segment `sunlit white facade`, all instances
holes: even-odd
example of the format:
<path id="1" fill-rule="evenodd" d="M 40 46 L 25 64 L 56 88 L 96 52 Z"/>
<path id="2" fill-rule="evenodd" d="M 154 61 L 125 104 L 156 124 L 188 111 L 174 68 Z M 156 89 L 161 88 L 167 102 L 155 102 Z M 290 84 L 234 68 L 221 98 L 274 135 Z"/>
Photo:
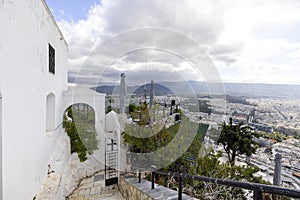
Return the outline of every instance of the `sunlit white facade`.
<path id="1" fill-rule="evenodd" d="M 1 143 L 2 167 L 1 177 L 2 181 L 1 187 L 2 199 L 18 200 L 21 199 L 31 199 L 40 186 L 46 175 L 49 158 L 53 150 L 54 144 L 58 136 L 58 130 L 62 121 L 62 116 L 61 112 L 63 91 L 67 89 L 67 45 L 53 17 L 44 1 L 42 0 L 33 1 L 29 0 L 7 1 L 0 1 L 0 23 L 1 27 L 0 36 L 0 66 L 1 120 L 1 135 L 2 139 Z M 54 58 L 50 63 L 48 60 Z M 51 53 L 49 48 L 53 48 Z M 49 55 L 54 51 L 54 55 Z M 55 66 L 49 66 L 51 63 Z"/>

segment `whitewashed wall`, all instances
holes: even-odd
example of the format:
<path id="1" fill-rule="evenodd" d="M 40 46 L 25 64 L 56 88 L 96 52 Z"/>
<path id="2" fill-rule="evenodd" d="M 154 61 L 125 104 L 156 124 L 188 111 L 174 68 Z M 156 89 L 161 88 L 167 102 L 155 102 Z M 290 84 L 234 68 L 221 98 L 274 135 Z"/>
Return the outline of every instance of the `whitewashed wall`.
<path id="1" fill-rule="evenodd" d="M 47 174 L 47 168 L 48 162 L 54 147 L 54 144 L 59 135 L 58 132 L 46 133 L 46 96 L 51 92 L 55 95 L 56 103 L 55 114 L 55 127 L 59 126 L 62 120 L 62 116 L 60 111 L 62 107 L 60 99 L 62 98 L 62 91 L 67 88 L 67 46 L 48 9 L 43 0 L 0 0 L 0 62 L 0 92 L 2 96 L 2 134 L 3 180 L 3 199 L 10 200 L 31 199 L 38 190 Z M 48 42 L 56 49 L 56 74 L 54 75 L 48 72 Z"/>

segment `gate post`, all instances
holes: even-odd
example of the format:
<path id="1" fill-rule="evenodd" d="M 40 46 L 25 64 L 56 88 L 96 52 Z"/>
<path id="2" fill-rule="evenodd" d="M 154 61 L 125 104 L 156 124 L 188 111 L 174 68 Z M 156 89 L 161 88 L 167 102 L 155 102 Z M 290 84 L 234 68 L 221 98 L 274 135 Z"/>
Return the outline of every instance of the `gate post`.
<path id="1" fill-rule="evenodd" d="M 258 189 L 256 189 L 252 192 L 254 192 L 253 199 L 256 200 L 263 200 L 263 195 L 262 190 Z"/>

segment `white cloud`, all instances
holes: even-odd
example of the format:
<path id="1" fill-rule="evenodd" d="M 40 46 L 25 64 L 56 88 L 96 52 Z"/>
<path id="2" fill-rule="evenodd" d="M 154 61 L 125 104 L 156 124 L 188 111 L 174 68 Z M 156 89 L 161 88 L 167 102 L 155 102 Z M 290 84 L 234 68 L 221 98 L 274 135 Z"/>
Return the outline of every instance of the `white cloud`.
<path id="1" fill-rule="evenodd" d="M 59 24 L 69 44 L 69 56 L 71 75 L 80 67 L 87 67 L 82 72 L 84 78 L 89 78 L 93 71 L 97 71 L 99 66 L 91 60 L 84 62 L 90 53 L 104 41 L 120 32 L 143 27 L 154 27 L 165 28 L 177 31 L 193 39 L 205 48 L 214 62 L 223 80 L 231 82 L 257 82 L 280 83 L 300 83 L 297 77 L 300 73 L 299 64 L 300 44 L 290 39 L 289 32 L 281 31 L 281 34 L 276 34 L 272 37 L 262 32 L 264 24 L 276 27 L 284 27 L 283 25 L 291 23 L 300 23 L 300 17 L 298 13 L 300 8 L 300 2 L 296 0 L 285 1 L 279 0 L 258 0 L 248 1 L 230 0 L 226 1 L 208 0 L 191 0 L 187 1 L 181 0 L 102 0 L 100 5 L 95 5 L 90 9 L 86 20 L 75 21 L 60 21 Z M 115 81 L 119 79 L 119 73 L 124 71 L 136 78 L 146 71 L 140 69 L 146 59 L 146 55 L 150 56 L 148 62 L 153 62 L 147 73 L 165 80 L 171 80 L 164 74 L 166 68 L 159 66 L 176 66 L 170 72 L 181 75 L 188 79 L 199 79 L 200 76 L 181 59 L 162 53 L 153 53 L 149 51 L 130 54 L 122 57 L 116 65 L 111 65 L 111 73 L 104 78 L 108 81 Z M 135 39 L 137 43 L 142 42 L 139 37 Z M 174 45 L 179 45 L 174 37 Z"/>
<path id="2" fill-rule="evenodd" d="M 236 61 L 227 65 L 225 62 L 216 61 L 219 63 L 217 65 L 220 72 L 222 73 L 224 81 L 234 82 L 236 80 L 244 82 L 251 82 L 274 83 L 299 83 L 300 65 L 299 53 L 300 47 L 300 43 L 291 43 L 283 39 L 253 39 L 245 42 L 243 49 L 240 54 L 235 57 Z"/>

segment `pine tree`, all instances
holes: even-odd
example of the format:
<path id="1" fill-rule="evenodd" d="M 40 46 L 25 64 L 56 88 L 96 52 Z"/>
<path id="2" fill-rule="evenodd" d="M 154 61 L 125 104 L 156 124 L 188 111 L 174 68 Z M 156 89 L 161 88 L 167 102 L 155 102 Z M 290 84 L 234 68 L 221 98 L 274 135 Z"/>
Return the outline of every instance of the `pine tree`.
<path id="1" fill-rule="evenodd" d="M 250 156 L 254 153 L 258 147 L 257 143 L 253 141 L 253 138 L 258 136 L 257 133 L 253 132 L 251 128 L 248 126 L 244 126 L 242 122 L 236 125 L 233 124 L 232 119 L 231 117 L 230 119 L 230 123 L 227 125 L 224 121 L 221 133 L 219 139 L 217 140 L 217 144 L 222 144 L 226 153 L 227 153 L 228 159 L 232 167 L 233 166 L 235 165 L 235 160 L 237 155 L 246 154 L 244 155 Z"/>

